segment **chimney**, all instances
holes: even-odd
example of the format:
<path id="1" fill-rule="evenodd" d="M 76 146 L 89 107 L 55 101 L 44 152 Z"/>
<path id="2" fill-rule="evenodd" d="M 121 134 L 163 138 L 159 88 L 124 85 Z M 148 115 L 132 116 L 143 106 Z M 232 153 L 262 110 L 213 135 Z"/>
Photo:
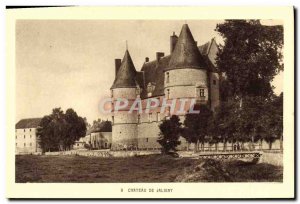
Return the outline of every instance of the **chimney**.
<path id="1" fill-rule="evenodd" d="M 171 55 L 174 50 L 176 45 L 176 44 L 178 40 L 178 36 L 174 34 L 176 33 L 174 31 L 172 36 L 170 36 L 170 53 Z"/>
<path id="2" fill-rule="evenodd" d="M 196 46 L 198 46 L 198 42 L 196 40 L 195 42 Z"/>
<path id="3" fill-rule="evenodd" d="M 156 58 L 157 62 L 162 58 L 160 57 L 164 57 L 164 53 L 162 52 L 156 52 Z"/>
<path id="4" fill-rule="evenodd" d="M 115 77 L 116 77 L 118 72 L 121 65 L 121 59 L 115 59 Z"/>
<path id="5" fill-rule="evenodd" d="M 149 57 L 146 57 L 145 60 L 145 62 L 149 62 Z"/>

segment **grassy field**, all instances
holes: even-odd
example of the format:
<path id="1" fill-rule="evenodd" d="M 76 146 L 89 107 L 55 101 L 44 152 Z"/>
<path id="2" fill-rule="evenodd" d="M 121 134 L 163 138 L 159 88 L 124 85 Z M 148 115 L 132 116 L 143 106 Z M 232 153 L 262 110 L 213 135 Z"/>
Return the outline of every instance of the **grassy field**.
<path id="1" fill-rule="evenodd" d="M 184 158 L 174 158 L 167 156 L 156 155 L 122 158 L 105 158 L 74 156 L 43 156 L 21 155 L 16 157 L 16 182 L 50 182 L 54 183 L 61 182 L 76 182 L 81 183 L 100 182 L 243 182 L 252 181 L 263 182 L 267 181 L 272 182 L 282 182 L 283 169 L 280 167 L 262 163 L 258 164 L 253 164 L 235 160 L 223 162 L 212 160 L 199 160 Z"/>

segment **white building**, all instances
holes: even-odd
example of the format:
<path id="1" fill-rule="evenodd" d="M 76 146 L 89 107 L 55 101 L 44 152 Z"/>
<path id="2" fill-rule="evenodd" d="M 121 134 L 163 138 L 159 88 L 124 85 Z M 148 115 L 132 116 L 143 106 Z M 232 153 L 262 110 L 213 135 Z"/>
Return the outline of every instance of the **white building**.
<path id="1" fill-rule="evenodd" d="M 42 150 L 39 143 L 39 139 L 36 134 L 37 128 L 40 123 L 41 119 L 42 118 L 31 118 L 27 119 L 23 119 L 18 122 L 15 127 L 16 134 L 15 135 L 15 153 L 18 154 L 42 153 Z"/>

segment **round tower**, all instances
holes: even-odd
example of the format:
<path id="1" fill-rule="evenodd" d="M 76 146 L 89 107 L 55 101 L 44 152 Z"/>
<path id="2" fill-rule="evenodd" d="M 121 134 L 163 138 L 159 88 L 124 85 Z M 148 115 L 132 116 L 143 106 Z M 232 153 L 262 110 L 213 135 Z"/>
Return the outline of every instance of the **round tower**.
<path id="1" fill-rule="evenodd" d="M 209 87 L 208 84 L 207 65 L 199 50 L 195 41 L 187 24 L 184 24 L 173 52 L 172 52 L 168 67 L 164 71 L 164 91 L 166 99 L 196 99 L 197 103 L 203 104 L 207 104 L 209 98 L 208 95 L 208 91 Z"/>
<path id="2" fill-rule="evenodd" d="M 116 149 L 137 148 L 137 113 L 135 112 L 129 113 L 130 106 L 132 102 L 136 99 L 137 95 L 136 68 L 135 68 L 128 50 L 126 50 L 124 57 L 119 68 L 115 69 L 117 70 L 116 77 L 113 84 L 111 88 L 111 93 L 113 106 L 112 117 L 112 149 Z M 124 99 L 130 102 L 128 106 L 124 107 Z"/>

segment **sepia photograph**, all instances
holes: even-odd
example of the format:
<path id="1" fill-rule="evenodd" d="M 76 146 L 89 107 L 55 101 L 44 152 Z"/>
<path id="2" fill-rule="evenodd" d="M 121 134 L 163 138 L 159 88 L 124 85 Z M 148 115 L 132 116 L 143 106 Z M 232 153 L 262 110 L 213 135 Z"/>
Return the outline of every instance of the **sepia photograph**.
<path id="1" fill-rule="evenodd" d="M 176 188 L 170 186 L 153 188 L 143 187 L 143 183 L 194 184 L 208 185 L 241 184 L 271 184 L 277 187 L 284 184 L 284 171 L 292 167 L 285 166 L 285 161 L 294 158 L 286 151 L 293 152 L 293 134 L 286 134 L 284 130 L 287 120 L 284 116 L 286 100 L 294 100 L 285 92 L 286 56 L 292 54 L 285 44 L 286 40 L 286 20 L 282 18 L 254 18 L 241 18 L 157 19 L 40 19 L 27 18 L 15 20 L 14 28 L 15 58 L 14 56 L 15 71 L 14 134 L 8 135 L 14 142 L 14 146 L 8 147 L 13 150 L 14 166 L 11 173 L 16 184 L 86 184 L 93 183 L 118 185 L 117 189 L 118 193 L 172 193 L 176 192 Z"/>

